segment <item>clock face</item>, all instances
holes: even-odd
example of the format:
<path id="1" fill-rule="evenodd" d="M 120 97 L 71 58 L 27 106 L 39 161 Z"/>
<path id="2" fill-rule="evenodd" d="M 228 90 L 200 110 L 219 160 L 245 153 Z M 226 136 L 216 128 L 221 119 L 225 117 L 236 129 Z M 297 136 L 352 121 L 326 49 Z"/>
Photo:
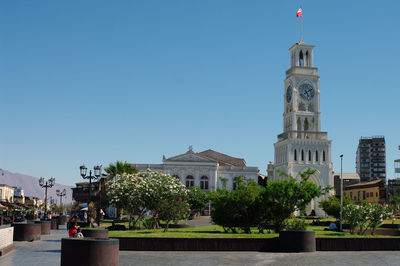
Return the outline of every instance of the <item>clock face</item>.
<path id="1" fill-rule="evenodd" d="M 286 99 L 288 103 L 291 101 L 292 97 L 292 87 L 289 85 L 288 89 L 287 87 L 286 95 Z"/>
<path id="2" fill-rule="evenodd" d="M 309 101 L 314 98 L 315 92 L 315 91 L 313 87 L 309 84 L 302 84 L 299 89 L 301 97 L 306 100 Z"/>

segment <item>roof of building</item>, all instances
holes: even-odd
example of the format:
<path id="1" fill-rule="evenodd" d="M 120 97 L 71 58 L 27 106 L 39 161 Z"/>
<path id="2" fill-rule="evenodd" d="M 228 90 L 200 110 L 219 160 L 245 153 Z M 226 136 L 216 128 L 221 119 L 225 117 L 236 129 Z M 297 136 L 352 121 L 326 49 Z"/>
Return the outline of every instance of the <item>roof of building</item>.
<path id="1" fill-rule="evenodd" d="M 382 179 L 377 179 L 372 181 L 360 183 L 347 186 L 344 188 L 345 190 L 354 189 L 363 188 L 379 186 L 382 183 L 384 183 L 384 180 Z"/>
<path id="2" fill-rule="evenodd" d="M 237 158 L 209 149 L 198 153 L 196 153 L 196 155 L 209 159 L 217 161 L 221 165 L 233 166 L 246 167 L 246 163 L 244 159 L 242 158 Z"/>
<path id="3" fill-rule="evenodd" d="M 352 179 L 359 180 L 360 178 L 358 174 L 356 173 L 342 173 L 343 180 L 344 179 Z M 340 173 L 333 173 L 334 176 L 339 176 L 340 178 Z"/>

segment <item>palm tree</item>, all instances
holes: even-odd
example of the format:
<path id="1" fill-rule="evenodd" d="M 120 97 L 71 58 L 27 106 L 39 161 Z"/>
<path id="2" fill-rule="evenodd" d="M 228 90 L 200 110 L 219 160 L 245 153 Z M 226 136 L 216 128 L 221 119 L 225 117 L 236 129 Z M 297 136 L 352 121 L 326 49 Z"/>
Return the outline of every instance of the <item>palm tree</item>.
<path id="1" fill-rule="evenodd" d="M 110 163 L 108 167 L 104 169 L 108 174 L 114 177 L 117 175 L 128 174 L 133 174 L 138 173 L 138 170 L 130 164 L 125 161 L 126 162 L 119 161 L 117 160 L 115 164 L 111 163 Z"/>

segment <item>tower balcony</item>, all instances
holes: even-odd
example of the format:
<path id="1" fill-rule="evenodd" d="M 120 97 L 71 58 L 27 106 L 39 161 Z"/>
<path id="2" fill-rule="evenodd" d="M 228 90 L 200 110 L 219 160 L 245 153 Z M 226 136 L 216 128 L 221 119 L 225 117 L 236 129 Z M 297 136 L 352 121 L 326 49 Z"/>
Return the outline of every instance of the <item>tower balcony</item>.
<path id="1" fill-rule="evenodd" d="M 278 135 L 278 141 L 282 141 L 288 139 L 297 139 L 316 140 L 327 140 L 327 132 L 311 131 L 287 131 Z"/>
<path id="2" fill-rule="evenodd" d="M 317 76 L 318 74 L 318 68 L 312 67 L 292 67 L 286 71 L 286 77 L 288 77 L 291 75 L 313 75 Z"/>

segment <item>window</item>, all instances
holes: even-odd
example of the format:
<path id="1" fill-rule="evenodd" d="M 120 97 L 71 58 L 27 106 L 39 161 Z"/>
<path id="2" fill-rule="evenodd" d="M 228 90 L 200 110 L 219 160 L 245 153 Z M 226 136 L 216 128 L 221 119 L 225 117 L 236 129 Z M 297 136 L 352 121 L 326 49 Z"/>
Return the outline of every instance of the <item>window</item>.
<path id="1" fill-rule="evenodd" d="M 359 201 L 361 197 L 360 198 L 361 191 L 358 191 L 358 201 Z"/>
<path id="2" fill-rule="evenodd" d="M 373 192 L 370 192 L 370 197 L 373 197 Z"/>
<path id="3" fill-rule="evenodd" d="M 366 198 L 366 193 L 367 192 L 363 191 L 363 200 L 367 199 Z"/>
<path id="4" fill-rule="evenodd" d="M 200 187 L 201 189 L 208 190 L 208 177 L 206 176 L 202 176 L 200 182 Z"/>
<path id="5" fill-rule="evenodd" d="M 376 197 L 378 197 L 378 192 L 376 192 Z"/>
<path id="6" fill-rule="evenodd" d="M 189 188 L 189 187 L 194 186 L 194 177 L 190 175 L 189 174 L 186 178 L 186 187 Z"/>
<path id="7" fill-rule="evenodd" d="M 312 160 L 311 155 L 311 151 L 309 149 L 308 156 L 308 160 L 311 161 Z"/>
<path id="8" fill-rule="evenodd" d="M 294 153 L 294 160 L 297 161 L 297 152 L 295 148 Z"/>
<path id="9" fill-rule="evenodd" d="M 324 150 L 322 156 L 323 158 L 321 159 L 325 162 L 326 161 L 326 157 L 325 152 Z"/>
<path id="10" fill-rule="evenodd" d="M 301 153 L 301 160 L 304 161 L 304 150 L 302 150 Z"/>
<path id="11" fill-rule="evenodd" d="M 318 155 L 318 151 L 316 151 L 316 155 L 315 156 L 317 162 L 319 160 Z"/>
<path id="12" fill-rule="evenodd" d="M 353 194 L 354 193 L 350 192 L 350 197 L 353 198 Z"/>

